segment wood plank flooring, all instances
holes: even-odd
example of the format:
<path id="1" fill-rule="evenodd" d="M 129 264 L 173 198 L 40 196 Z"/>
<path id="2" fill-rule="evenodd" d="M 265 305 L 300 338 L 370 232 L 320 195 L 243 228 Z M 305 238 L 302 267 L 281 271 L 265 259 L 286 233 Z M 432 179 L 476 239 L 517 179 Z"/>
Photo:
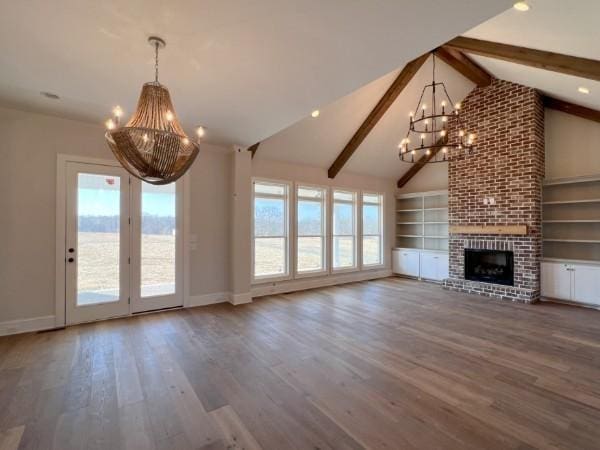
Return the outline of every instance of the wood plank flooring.
<path id="1" fill-rule="evenodd" d="M 393 278 L 262 298 L 245 306 L 220 305 L 141 316 L 73 327 L 65 330 L 0 338 L 0 450 L 17 449 L 314 449 L 516 449 L 539 448 L 600 449 L 600 311 L 555 304 L 522 305 L 448 292 L 435 285 Z"/>

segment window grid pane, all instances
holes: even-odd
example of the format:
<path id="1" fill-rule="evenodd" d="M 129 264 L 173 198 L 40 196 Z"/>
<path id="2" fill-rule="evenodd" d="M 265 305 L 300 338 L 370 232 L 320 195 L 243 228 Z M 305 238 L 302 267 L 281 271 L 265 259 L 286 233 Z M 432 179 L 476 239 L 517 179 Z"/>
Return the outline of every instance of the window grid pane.
<path id="1" fill-rule="evenodd" d="M 254 182 L 254 253 L 253 257 L 254 265 L 254 278 L 286 276 L 288 273 L 288 186 L 285 184 Z"/>
<path id="2" fill-rule="evenodd" d="M 338 191 L 333 191 L 333 225 L 332 260 L 333 268 L 337 269 L 350 268 L 356 267 L 356 194 L 352 192 Z"/>
<path id="3" fill-rule="evenodd" d="M 363 194 L 363 202 L 362 215 L 363 219 L 362 254 L 362 264 L 366 266 L 373 265 L 379 265 L 383 263 L 382 252 L 382 236 L 383 232 L 382 211 L 382 196 L 379 194 Z"/>
<path id="4" fill-rule="evenodd" d="M 303 186 L 297 186 L 296 231 L 297 231 L 296 242 L 296 269 L 297 273 L 318 272 L 325 270 L 326 266 L 325 261 L 325 208 L 326 190 L 322 188 L 314 188 Z"/>

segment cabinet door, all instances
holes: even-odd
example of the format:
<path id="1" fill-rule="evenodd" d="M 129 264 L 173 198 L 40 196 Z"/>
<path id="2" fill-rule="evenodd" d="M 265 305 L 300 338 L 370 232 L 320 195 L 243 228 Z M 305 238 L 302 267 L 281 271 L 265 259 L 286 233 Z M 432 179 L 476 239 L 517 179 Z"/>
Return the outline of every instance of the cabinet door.
<path id="1" fill-rule="evenodd" d="M 394 251 L 394 255 L 395 267 L 394 272 L 400 274 L 415 277 L 419 277 L 419 252 L 415 251 L 407 250 L 400 250 Z"/>
<path id="2" fill-rule="evenodd" d="M 572 296 L 571 290 L 572 282 L 572 273 L 568 264 L 558 263 L 547 263 L 545 262 L 541 264 L 541 292 L 542 296 L 552 298 L 559 299 L 570 300 Z"/>
<path id="3" fill-rule="evenodd" d="M 573 265 L 573 299 L 571 300 L 589 304 L 600 305 L 600 268 L 598 267 L 582 265 Z"/>
<path id="4" fill-rule="evenodd" d="M 438 261 L 439 257 L 436 253 L 432 253 L 422 252 L 420 260 L 420 275 L 422 279 L 438 280 Z"/>

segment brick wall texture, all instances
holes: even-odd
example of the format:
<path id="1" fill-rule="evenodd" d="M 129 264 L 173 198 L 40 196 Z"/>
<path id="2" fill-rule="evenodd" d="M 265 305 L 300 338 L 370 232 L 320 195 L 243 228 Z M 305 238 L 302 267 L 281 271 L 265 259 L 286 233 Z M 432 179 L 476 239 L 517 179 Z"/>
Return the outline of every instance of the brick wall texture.
<path id="1" fill-rule="evenodd" d="M 490 86 L 474 89 L 462 103 L 461 112 L 462 126 L 468 133 L 476 133 L 476 146 L 472 154 L 466 158 L 452 160 L 449 164 L 449 225 L 527 225 L 528 232 L 526 236 L 504 236 L 451 234 L 449 242 L 450 278 L 444 281 L 445 288 L 523 302 L 536 302 L 540 295 L 540 264 L 542 244 L 541 229 L 541 197 L 544 172 L 544 109 L 540 95 L 534 89 L 501 80 L 494 80 Z M 464 248 L 496 249 L 513 251 L 515 280 L 514 287 L 464 280 Z M 495 205 L 484 205 L 483 200 L 486 196 L 495 198 Z"/>

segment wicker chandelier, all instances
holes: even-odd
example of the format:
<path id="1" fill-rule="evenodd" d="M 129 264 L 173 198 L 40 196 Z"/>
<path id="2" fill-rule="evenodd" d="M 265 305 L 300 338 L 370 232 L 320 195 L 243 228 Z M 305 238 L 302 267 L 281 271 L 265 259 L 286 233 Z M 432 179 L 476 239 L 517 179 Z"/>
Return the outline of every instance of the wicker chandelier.
<path id="1" fill-rule="evenodd" d="M 474 149 L 475 134 L 466 132 L 462 126 L 459 111 L 461 107 L 460 103 L 453 104 L 449 96 L 444 83 L 435 81 L 435 53 L 432 53 L 432 64 L 433 68 L 432 83 L 427 85 L 423 89 L 415 112 L 409 112 L 409 128 L 405 138 L 398 144 L 400 161 L 414 163 L 419 161 L 426 163 L 443 162 L 469 155 Z M 427 105 L 426 101 L 432 102 Z"/>
<path id="2" fill-rule="evenodd" d="M 199 139 L 205 134 L 202 127 L 196 128 L 197 140 L 193 141 L 186 135 L 175 114 L 168 89 L 158 81 L 158 51 L 165 46 L 165 41 L 157 37 L 151 37 L 147 40 L 155 48 L 155 81 L 143 84 L 136 111 L 124 126 L 120 126 L 120 119 L 123 113 L 120 107 L 114 107 L 113 117 L 106 122 L 107 131 L 105 136 L 109 146 L 117 159 L 124 168 L 135 177 L 155 185 L 169 184 L 181 177 L 193 163 L 199 151 Z"/>

